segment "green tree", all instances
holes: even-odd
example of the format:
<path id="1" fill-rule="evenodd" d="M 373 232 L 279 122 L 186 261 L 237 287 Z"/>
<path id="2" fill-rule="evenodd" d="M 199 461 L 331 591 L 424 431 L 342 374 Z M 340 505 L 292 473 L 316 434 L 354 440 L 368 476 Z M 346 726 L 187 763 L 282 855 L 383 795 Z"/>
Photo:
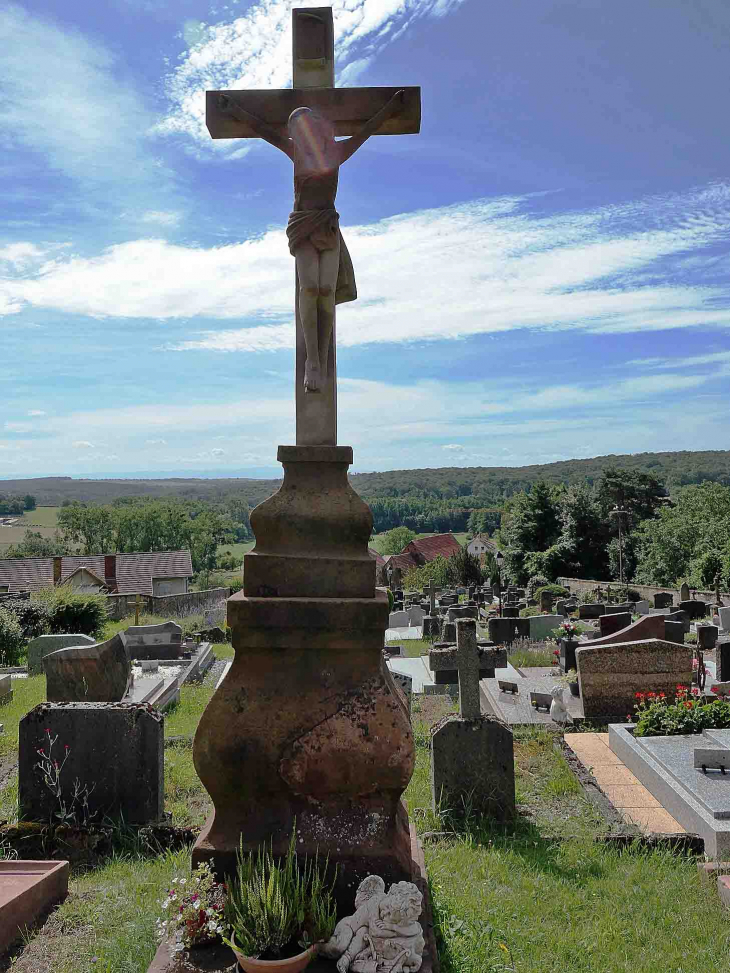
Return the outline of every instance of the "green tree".
<path id="1" fill-rule="evenodd" d="M 447 575 L 450 584 L 471 585 L 478 585 L 483 583 L 487 574 L 480 562 L 479 558 L 469 553 L 466 547 L 461 547 L 459 551 L 453 554 L 447 561 L 448 568 Z"/>
<path id="2" fill-rule="evenodd" d="M 24 509 L 27 511 L 36 510 L 36 498 L 32 495 L 26 495 L 24 498 Z"/>
<path id="3" fill-rule="evenodd" d="M 47 557 L 69 554 L 68 545 L 57 530 L 52 538 L 43 537 L 40 532 L 27 529 L 22 541 L 9 547 L 3 557 L 8 558 Z"/>
<path id="4" fill-rule="evenodd" d="M 560 504 L 563 491 L 542 481 L 537 481 L 529 493 L 523 492 L 512 498 L 506 505 L 500 535 L 505 560 L 504 575 L 511 580 L 524 585 L 531 574 L 545 572 L 526 569 L 525 557 L 532 552 L 543 552 L 555 542 L 560 534 Z"/>
<path id="5" fill-rule="evenodd" d="M 679 491 L 671 507 L 663 507 L 655 518 L 642 522 L 637 533 L 638 555 L 636 577 L 637 582 L 673 586 L 678 580 L 686 578 L 691 586 L 705 588 L 713 584 L 715 574 L 719 571 L 723 588 L 730 588 L 730 488 L 710 482 L 697 486 L 689 486 Z"/>
<path id="6" fill-rule="evenodd" d="M 381 534 L 380 551 L 384 555 L 401 553 L 405 547 L 417 534 L 413 531 L 406 527 L 396 527 Z"/>

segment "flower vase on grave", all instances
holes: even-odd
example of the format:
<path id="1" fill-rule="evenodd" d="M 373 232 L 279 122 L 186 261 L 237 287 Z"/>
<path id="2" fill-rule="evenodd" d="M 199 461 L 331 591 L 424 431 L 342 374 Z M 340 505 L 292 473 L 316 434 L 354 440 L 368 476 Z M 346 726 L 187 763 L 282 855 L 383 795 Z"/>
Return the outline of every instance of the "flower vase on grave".
<path id="1" fill-rule="evenodd" d="M 572 669 L 577 670 L 576 654 L 576 650 L 579 644 L 577 639 L 571 638 L 563 638 L 559 640 L 560 646 L 560 666 L 565 674 Z"/>

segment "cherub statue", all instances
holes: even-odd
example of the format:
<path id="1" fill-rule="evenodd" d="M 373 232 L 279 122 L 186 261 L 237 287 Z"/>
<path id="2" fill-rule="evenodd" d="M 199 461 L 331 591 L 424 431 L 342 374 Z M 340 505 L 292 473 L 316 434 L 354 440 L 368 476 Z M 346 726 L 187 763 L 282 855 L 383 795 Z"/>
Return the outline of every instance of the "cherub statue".
<path id="1" fill-rule="evenodd" d="M 385 884 L 382 878 L 376 875 L 371 875 L 362 880 L 358 887 L 355 898 L 355 913 L 351 916 L 343 918 L 336 926 L 333 936 L 320 950 L 321 954 L 332 959 L 338 959 L 344 955 L 357 935 L 362 930 L 367 930 L 371 919 L 379 917 L 378 909 L 380 902 L 385 896 Z"/>
<path id="2" fill-rule="evenodd" d="M 413 973 L 421 968 L 423 951 L 425 944 L 421 925 L 418 921 L 422 907 L 422 896 L 416 885 L 409 882 L 400 882 L 392 885 L 387 894 L 379 900 L 377 914 L 370 918 L 366 927 L 359 928 L 337 963 L 338 973 Z"/>
<path id="3" fill-rule="evenodd" d="M 304 107 L 295 109 L 289 117 L 286 137 L 257 117 L 237 105 L 226 95 L 219 95 L 219 103 L 222 110 L 249 124 L 259 136 L 285 153 L 294 163 L 294 204 L 287 227 L 289 249 L 295 259 L 299 288 L 299 312 L 306 349 L 304 387 L 307 392 L 319 392 L 327 373 L 328 357 L 336 304 L 355 300 L 357 296 L 352 262 L 339 228 L 339 215 L 335 208 L 339 169 L 385 121 L 402 109 L 405 91 L 399 90 L 355 135 L 345 140 L 335 141 L 333 124 L 317 111 Z"/>
<path id="4" fill-rule="evenodd" d="M 557 685 L 551 689 L 551 694 L 553 698 L 550 709 L 550 716 L 556 723 L 567 723 L 569 720 L 569 715 L 564 702 L 564 687 Z"/>

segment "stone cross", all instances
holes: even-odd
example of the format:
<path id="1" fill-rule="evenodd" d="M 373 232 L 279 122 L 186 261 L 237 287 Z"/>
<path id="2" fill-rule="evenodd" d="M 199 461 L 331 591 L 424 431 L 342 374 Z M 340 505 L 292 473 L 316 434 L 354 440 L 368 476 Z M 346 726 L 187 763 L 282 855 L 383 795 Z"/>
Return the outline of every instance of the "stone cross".
<path id="1" fill-rule="evenodd" d="M 429 601 L 430 605 L 429 610 L 429 614 L 433 617 L 436 613 L 436 585 L 434 579 L 431 578 L 428 585 L 425 590 L 425 592 L 429 597 Z"/>
<path id="2" fill-rule="evenodd" d="M 395 95 L 403 98 L 397 113 L 392 113 L 367 134 L 381 135 L 416 134 L 420 128 L 420 88 L 357 87 L 338 89 L 334 87 L 334 26 L 331 6 L 293 9 L 293 89 L 206 91 L 206 123 L 212 138 L 258 138 L 263 127 L 274 137 L 264 136 L 279 147 L 286 141 L 288 120 L 294 110 L 307 107 L 322 116 L 333 126 L 335 136 L 357 136 Z M 320 350 L 320 363 L 324 363 L 320 389 L 315 395 L 305 390 L 305 366 L 307 355 L 300 311 L 299 276 L 295 274 L 296 356 L 296 445 L 337 445 L 336 386 L 336 350 L 334 310 L 327 312 L 330 331 L 328 349 Z M 326 334 L 322 317 L 324 313 L 320 308 L 318 329 Z M 246 118 L 259 121 L 258 131 Z"/>
<path id="3" fill-rule="evenodd" d="M 481 715 L 479 676 L 479 653 L 476 634 L 476 621 L 472 619 L 456 619 L 457 660 L 459 684 L 460 712 L 461 718 L 467 720 L 479 719 Z"/>

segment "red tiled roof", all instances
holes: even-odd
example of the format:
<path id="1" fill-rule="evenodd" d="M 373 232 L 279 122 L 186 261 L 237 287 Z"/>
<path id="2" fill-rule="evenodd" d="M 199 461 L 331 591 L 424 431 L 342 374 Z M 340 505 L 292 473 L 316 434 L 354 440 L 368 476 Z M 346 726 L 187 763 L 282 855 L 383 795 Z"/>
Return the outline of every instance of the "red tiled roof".
<path id="1" fill-rule="evenodd" d="M 411 553 L 401 552 L 400 554 L 392 555 L 388 555 L 383 559 L 386 566 L 398 567 L 404 574 L 418 567 L 418 563 Z"/>
<path id="2" fill-rule="evenodd" d="M 404 549 L 403 553 L 411 553 L 419 564 L 429 563 L 439 556 L 449 558 L 459 551 L 461 546 L 451 532 L 412 540 Z"/>
<path id="3" fill-rule="evenodd" d="M 385 560 L 381 554 L 374 549 L 368 547 L 368 552 L 371 557 L 376 561 L 376 566 L 379 570 L 385 563 Z"/>
<path id="4" fill-rule="evenodd" d="M 153 594 L 153 579 L 166 578 L 193 577 L 190 551 L 114 554 L 116 567 L 116 590 L 120 593 Z M 0 587 L 9 586 L 10 593 L 33 590 L 53 586 L 54 558 L 19 558 L 15 559 L 0 559 Z M 61 584 L 65 583 L 79 568 L 85 567 L 100 578 L 106 578 L 105 555 L 78 555 L 61 557 Z M 111 579 L 107 579 L 111 589 Z"/>

